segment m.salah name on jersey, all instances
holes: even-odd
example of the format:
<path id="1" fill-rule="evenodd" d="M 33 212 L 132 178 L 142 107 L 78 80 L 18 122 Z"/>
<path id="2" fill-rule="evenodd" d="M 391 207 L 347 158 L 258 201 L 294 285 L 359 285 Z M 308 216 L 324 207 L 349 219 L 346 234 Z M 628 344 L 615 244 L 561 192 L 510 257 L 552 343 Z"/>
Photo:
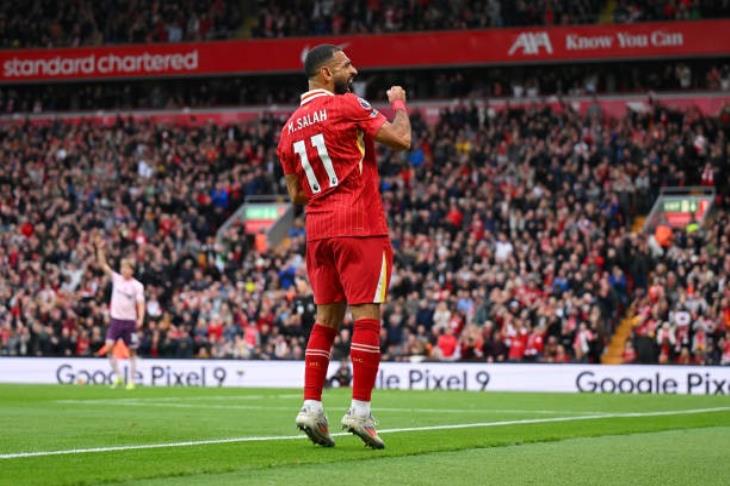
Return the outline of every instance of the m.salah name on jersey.
<path id="1" fill-rule="evenodd" d="M 296 119 L 289 123 L 288 128 L 289 133 L 292 133 L 301 129 L 312 125 L 319 122 L 327 120 L 327 109 L 321 109 L 312 113 L 308 113 Z"/>

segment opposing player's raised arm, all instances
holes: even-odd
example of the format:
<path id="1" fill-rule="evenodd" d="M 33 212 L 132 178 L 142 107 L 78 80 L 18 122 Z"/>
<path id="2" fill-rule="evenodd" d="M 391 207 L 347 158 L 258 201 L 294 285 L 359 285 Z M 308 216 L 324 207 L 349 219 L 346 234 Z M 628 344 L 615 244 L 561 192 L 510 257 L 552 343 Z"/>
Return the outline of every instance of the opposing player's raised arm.
<path id="1" fill-rule="evenodd" d="M 102 238 L 98 234 L 94 241 L 96 249 L 97 257 L 97 262 L 99 266 L 107 275 L 111 275 L 113 272 L 112 268 L 108 265 L 105 254 L 104 248 L 105 244 Z"/>
<path id="2" fill-rule="evenodd" d="M 387 92 L 388 99 L 395 112 L 393 122 L 385 122 L 378 131 L 375 136 L 375 140 L 395 150 L 408 150 L 411 146 L 411 126 L 410 121 L 405 103 L 406 97 L 405 90 L 399 86 L 393 86 Z"/>

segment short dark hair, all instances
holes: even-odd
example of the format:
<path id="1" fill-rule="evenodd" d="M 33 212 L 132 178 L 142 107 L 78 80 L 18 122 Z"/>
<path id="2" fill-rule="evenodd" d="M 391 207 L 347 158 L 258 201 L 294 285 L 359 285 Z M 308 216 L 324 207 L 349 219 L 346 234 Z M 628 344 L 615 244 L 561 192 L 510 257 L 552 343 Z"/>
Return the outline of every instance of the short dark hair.
<path id="1" fill-rule="evenodd" d="M 308 51 L 304 61 L 304 70 L 308 79 L 310 79 L 317 75 L 322 65 L 331 59 L 336 52 L 343 51 L 340 47 L 330 44 L 321 44 Z"/>

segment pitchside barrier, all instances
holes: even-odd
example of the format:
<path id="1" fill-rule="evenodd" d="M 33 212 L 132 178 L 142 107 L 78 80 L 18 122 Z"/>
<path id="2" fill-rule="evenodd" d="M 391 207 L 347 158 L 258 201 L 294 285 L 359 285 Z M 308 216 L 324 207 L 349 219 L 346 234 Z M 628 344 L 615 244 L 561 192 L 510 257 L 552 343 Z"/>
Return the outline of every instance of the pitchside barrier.
<path id="1" fill-rule="evenodd" d="M 403 390 L 456 390 L 482 392 L 489 391 L 667 394 L 730 395 L 730 367 L 719 367 L 632 365 L 612 366 L 569 364 L 554 365 L 540 364 L 413 363 L 382 363 L 377 382 L 377 388 Z M 176 387 L 301 387 L 303 383 L 303 362 L 295 361 L 190 360 L 139 359 L 135 380 L 139 385 Z M 111 383 L 111 374 L 108 362 L 104 359 L 82 358 L 73 359 L 55 358 L 0 358 L 0 383 L 39 384 L 90 384 L 103 385 Z M 333 375 L 339 367 L 339 363 L 331 363 L 328 376 Z M 128 365 L 125 361 L 122 368 L 126 380 L 130 379 Z"/>

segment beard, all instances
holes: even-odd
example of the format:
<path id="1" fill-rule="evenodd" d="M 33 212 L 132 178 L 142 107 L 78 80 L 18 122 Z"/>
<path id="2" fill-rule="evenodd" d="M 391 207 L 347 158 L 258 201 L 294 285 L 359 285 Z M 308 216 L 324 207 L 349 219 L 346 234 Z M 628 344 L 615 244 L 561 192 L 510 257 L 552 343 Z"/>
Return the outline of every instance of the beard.
<path id="1" fill-rule="evenodd" d="M 338 95 L 345 94 L 352 91 L 352 78 L 347 79 L 337 80 L 334 81 L 334 93 Z"/>

